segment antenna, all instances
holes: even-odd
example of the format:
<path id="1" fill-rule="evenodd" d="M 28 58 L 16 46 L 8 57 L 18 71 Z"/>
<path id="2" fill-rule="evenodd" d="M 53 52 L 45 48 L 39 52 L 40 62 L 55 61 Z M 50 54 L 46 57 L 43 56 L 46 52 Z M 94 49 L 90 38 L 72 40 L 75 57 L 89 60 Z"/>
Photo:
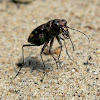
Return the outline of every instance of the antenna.
<path id="1" fill-rule="evenodd" d="M 89 41 L 90 44 L 90 40 L 88 36 L 84 33 L 76 29 L 71 28 L 67 26 L 67 28 L 77 31 L 81 33 L 86 36 Z"/>

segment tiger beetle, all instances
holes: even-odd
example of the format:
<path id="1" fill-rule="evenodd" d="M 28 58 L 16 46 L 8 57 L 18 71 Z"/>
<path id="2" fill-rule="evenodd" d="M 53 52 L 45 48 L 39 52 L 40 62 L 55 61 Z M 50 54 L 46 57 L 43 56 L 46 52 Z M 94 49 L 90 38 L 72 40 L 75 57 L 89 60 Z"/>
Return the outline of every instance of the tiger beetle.
<path id="1" fill-rule="evenodd" d="M 21 66 L 18 72 L 15 77 L 17 76 L 25 63 L 24 60 L 24 50 L 23 48 L 27 46 L 38 46 L 43 45 L 43 46 L 40 53 L 41 58 L 44 68 L 44 74 L 45 72 L 45 67 L 46 67 L 44 62 L 43 59 L 42 54 L 44 50 L 48 45 L 48 43 L 50 43 L 49 48 L 49 52 L 55 61 L 58 69 L 59 58 L 62 50 L 62 41 L 64 41 L 64 45 L 66 49 L 66 52 L 68 56 L 70 59 L 71 60 L 74 62 L 69 55 L 67 49 L 65 41 L 65 39 L 69 39 L 71 42 L 73 50 L 74 52 L 74 46 L 72 41 L 70 37 L 69 30 L 67 29 L 71 29 L 79 32 L 86 36 L 89 41 L 90 43 L 90 41 L 87 35 L 84 33 L 78 30 L 72 28 L 68 26 L 67 25 L 67 21 L 64 19 L 55 19 L 50 21 L 49 21 L 46 23 L 39 26 L 32 31 L 28 39 L 28 42 L 31 44 L 26 44 L 22 46 L 22 53 L 23 63 L 19 65 L 21 65 Z M 58 62 L 57 60 L 53 55 L 51 52 L 54 40 L 54 38 L 56 38 L 60 46 L 60 52 L 58 56 Z"/>

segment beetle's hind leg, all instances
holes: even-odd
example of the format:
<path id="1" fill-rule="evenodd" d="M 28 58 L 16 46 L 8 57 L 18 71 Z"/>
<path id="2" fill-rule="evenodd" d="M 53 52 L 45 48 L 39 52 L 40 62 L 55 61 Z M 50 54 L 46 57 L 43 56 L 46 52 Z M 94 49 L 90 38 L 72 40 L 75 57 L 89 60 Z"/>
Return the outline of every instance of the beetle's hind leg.
<path id="1" fill-rule="evenodd" d="M 16 64 L 20 67 L 20 68 L 15 77 L 13 78 L 16 78 L 23 67 L 25 63 L 24 60 L 24 47 L 27 46 L 34 46 L 36 45 L 27 44 L 25 45 L 23 45 L 22 48 L 22 58 L 23 62 L 21 63 Z"/>

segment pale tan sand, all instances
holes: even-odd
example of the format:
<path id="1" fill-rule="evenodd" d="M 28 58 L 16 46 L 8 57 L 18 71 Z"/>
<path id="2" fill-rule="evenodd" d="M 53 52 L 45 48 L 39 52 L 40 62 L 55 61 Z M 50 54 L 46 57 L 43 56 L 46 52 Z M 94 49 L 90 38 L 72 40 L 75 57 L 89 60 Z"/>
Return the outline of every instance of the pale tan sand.
<path id="1" fill-rule="evenodd" d="M 33 2 L 28 4 L 16 4 L 7 0 L 2 0 L 0 3 L 0 99 L 3 100 L 100 100 L 100 1 L 98 0 L 33 0 Z M 50 55 L 47 56 L 43 55 L 45 63 L 50 69 L 46 68 L 47 75 L 46 75 L 42 84 L 40 81 L 43 76 L 43 72 L 42 68 L 43 68 L 40 56 L 40 51 L 43 46 L 37 47 L 38 46 L 32 47 L 25 47 L 25 61 L 27 62 L 27 66 L 23 68 L 17 78 L 13 79 L 19 69 L 16 65 L 16 63 L 21 62 L 22 54 L 21 56 L 22 51 L 21 49 L 23 44 L 27 44 L 27 39 L 32 30 L 38 26 L 48 21 L 56 18 L 65 19 L 68 21 L 68 26 L 81 30 L 87 34 L 90 39 L 90 44 L 85 36 L 80 33 L 70 30 L 71 38 L 75 46 L 75 51 L 72 51 L 72 46 L 69 40 L 66 40 L 69 53 L 72 59 L 78 63 L 78 66 L 70 60 L 66 54 L 64 46 L 60 59 L 62 68 L 57 69 L 55 62 Z M 55 41 L 54 49 L 58 43 Z M 87 59 L 89 63 L 88 65 L 84 65 L 87 61 Z M 28 65 L 28 63 L 31 60 L 31 65 Z M 92 59 L 88 60 L 89 57 L 92 57 Z"/>

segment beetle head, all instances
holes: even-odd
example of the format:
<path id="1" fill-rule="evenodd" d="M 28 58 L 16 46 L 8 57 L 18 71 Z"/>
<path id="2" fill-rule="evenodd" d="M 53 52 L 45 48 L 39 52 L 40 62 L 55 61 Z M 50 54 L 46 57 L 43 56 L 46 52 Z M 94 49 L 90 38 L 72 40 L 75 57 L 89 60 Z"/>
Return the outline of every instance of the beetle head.
<path id="1" fill-rule="evenodd" d="M 58 19 L 55 19 L 54 21 L 53 19 L 52 26 L 54 29 L 58 29 L 66 27 L 67 21 L 63 19 L 62 20 Z"/>

